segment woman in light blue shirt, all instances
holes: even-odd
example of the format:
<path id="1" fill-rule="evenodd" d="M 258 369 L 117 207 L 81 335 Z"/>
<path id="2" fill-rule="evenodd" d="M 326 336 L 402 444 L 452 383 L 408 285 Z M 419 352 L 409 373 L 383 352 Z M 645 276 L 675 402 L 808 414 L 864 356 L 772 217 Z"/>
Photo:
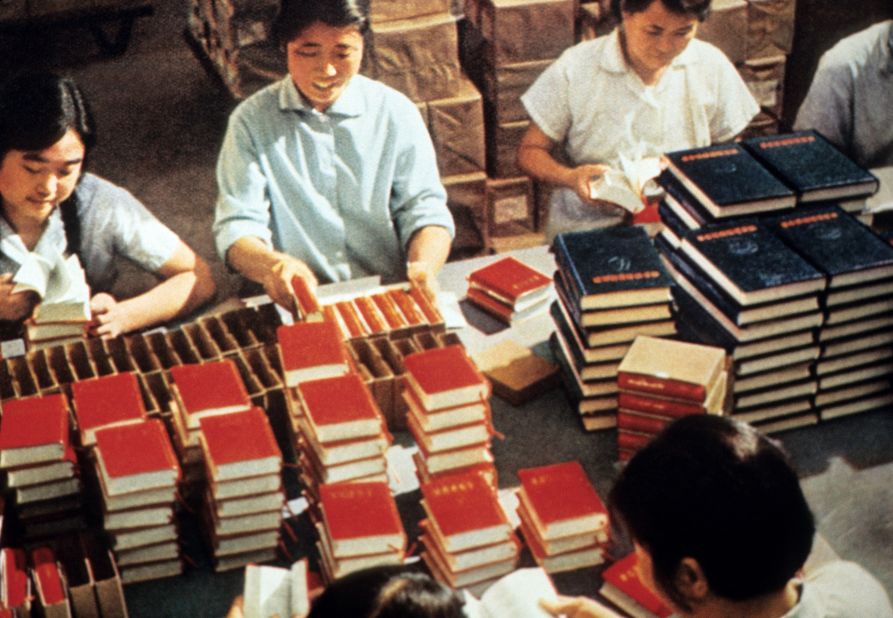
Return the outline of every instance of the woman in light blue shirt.
<path id="1" fill-rule="evenodd" d="M 284 0 L 273 30 L 286 51 L 289 76 L 250 96 L 233 111 L 219 157 L 217 171 L 219 193 L 213 227 L 218 250 L 228 264 L 250 280 L 261 284 L 274 301 L 290 307 L 292 276 L 302 276 L 311 284 L 380 274 L 385 282 L 408 278 L 430 282 L 447 259 L 454 228 L 438 173 L 433 147 L 416 105 L 396 90 L 359 74 L 367 19 L 355 0 Z"/>

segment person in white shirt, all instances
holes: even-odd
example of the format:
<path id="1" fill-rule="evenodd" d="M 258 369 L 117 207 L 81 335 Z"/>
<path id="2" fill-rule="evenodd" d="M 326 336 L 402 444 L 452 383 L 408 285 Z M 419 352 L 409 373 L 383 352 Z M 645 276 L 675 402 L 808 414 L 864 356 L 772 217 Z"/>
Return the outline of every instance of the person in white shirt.
<path id="1" fill-rule="evenodd" d="M 665 152 L 732 140 L 741 133 L 760 109 L 733 65 L 720 50 L 706 42 L 694 39 L 699 23 L 707 17 L 711 0 L 613 0 L 613 8 L 621 23 L 610 35 L 579 43 L 565 51 L 536 81 L 521 98 L 532 122 L 519 147 L 517 158 L 520 168 L 532 177 L 555 186 L 550 203 L 546 234 L 551 239 L 558 232 L 619 224 L 624 221 L 624 211 L 613 205 L 590 198 L 590 181 L 611 169 L 621 169 L 621 156 L 633 161 L 657 158 Z"/>

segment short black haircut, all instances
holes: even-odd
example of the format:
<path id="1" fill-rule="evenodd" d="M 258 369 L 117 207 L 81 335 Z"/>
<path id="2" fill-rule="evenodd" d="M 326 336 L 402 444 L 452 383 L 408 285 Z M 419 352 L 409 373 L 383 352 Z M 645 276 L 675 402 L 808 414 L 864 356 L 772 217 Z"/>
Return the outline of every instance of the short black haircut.
<path id="1" fill-rule="evenodd" d="M 814 518 L 787 457 L 778 445 L 747 424 L 715 415 L 693 415 L 677 420 L 633 456 L 620 475 L 609 497 L 615 519 L 652 557 L 655 582 L 666 596 L 683 609 L 688 609 L 686 601 L 673 583 L 682 558 L 696 558 L 713 593 L 736 602 L 754 598 L 782 589 L 804 563 L 810 551 L 815 530 Z"/>
<path id="2" fill-rule="evenodd" d="M 356 26 L 364 36 L 369 26 L 367 10 L 363 3 L 357 0 L 282 0 L 279 11 L 272 25 L 272 34 L 277 43 L 283 47 L 302 33 L 306 28 L 318 22 L 334 27 Z"/>
<path id="3" fill-rule="evenodd" d="M 613 14 L 618 21 L 622 21 L 622 13 L 636 13 L 644 11 L 654 2 L 660 2 L 671 12 L 683 15 L 690 15 L 695 17 L 702 22 L 706 19 L 709 13 L 711 4 L 711 0 L 611 0 L 611 6 Z"/>

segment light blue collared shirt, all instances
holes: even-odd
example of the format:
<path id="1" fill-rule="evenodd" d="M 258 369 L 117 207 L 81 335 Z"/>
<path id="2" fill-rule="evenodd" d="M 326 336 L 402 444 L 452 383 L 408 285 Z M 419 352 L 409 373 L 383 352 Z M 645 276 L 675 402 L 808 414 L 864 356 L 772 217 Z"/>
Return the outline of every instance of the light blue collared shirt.
<path id="1" fill-rule="evenodd" d="M 446 203 L 446 193 L 439 179 L 433 145 L 416 105 L 398 91 L 361 75 L 355 75 L 333 105 L 322 114 L 304 102 L 289 76 L 264 88 L 241 103 L 231 115 L 217 164 L 218 195 L 214 225 L 215 242 L 221 258 L 237 239 L 255 236 L 274 248 L 304 260 L 322 282 L 339 281 L 379 274 L 386 282 L 405 278 L 405 249 L 414 232 L 426 226 L 442 226 L 454 235 L 454 224 Z"/>

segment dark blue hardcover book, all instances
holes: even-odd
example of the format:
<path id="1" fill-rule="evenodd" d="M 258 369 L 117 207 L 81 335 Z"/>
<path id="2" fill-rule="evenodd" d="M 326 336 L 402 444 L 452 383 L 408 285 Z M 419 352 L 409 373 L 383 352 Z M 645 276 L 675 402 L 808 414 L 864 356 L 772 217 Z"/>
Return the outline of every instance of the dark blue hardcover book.
<path id="1" fill-rule="evenodd" d="M 674 212 L 689 229 L 696 229 L 718 219 L 702 206 L 698 201 L 669 170 L 664 170 L 658 178 L 659 182 L 664 190 L 664 200 L 667 204 L 668 209 Z"/>
<path id="2" fill-rule="evenodd" d="M 680 150 L 667 153 L 663 157 L 669 169 L 675 177 L 713 217 L 741 216 L 790 208 L 796 206 L 796 194 L 738 143 L 732 143 Z"/>
<path id="3" fill-rule="evenodd" d="M 657 303 L 669 300 L 669 288 L 672 283 L 661 262 L 657 251 L 644 229 L 637 226 L 620 226 L 609 228 L 558 234 L 554 239 L 552 249 L 559 268 L 565 272 L 570 295 L 575 298 L 579 309 L 593 309 Z"/>
<path id="4" fill-rule="evenodd" d="M 755 137 L 742 141 L 743 145 L 770 170 L 797 193 L 801 203 L 840 199 L 871 195 L 879 189 L 879 179 L 850 158 L 814 129 L 770 136 Z"/>
<path id="5" fill-rule="evenodd" d="M 754 221 L 739 221 L 721 224 L 711 224 L 700 229 L 689 232 L 683 239 L 680 250 L 709 277 L 738 303 L 746 306 L 820 292 L 825 288 L 825 276 L 768 229 Z"/>
<path id="6" fill-rule="evenodd" d="M 765 223 L 790 246 L 829 278 L 829 287 L 838 287 L 893 277 L 893 247 L 864 224 L 834 205 L 799 209 L 793 213 L 772 218 Z"/>
<path id="7" fill-rule="evenodd" d="M 667 204 L 666 201 L 661 201 L 658 205 L 658 214 L 664 226 L 672 232 L 676 236 L 681 239 L 690 229 L 680 218 Z"/>

